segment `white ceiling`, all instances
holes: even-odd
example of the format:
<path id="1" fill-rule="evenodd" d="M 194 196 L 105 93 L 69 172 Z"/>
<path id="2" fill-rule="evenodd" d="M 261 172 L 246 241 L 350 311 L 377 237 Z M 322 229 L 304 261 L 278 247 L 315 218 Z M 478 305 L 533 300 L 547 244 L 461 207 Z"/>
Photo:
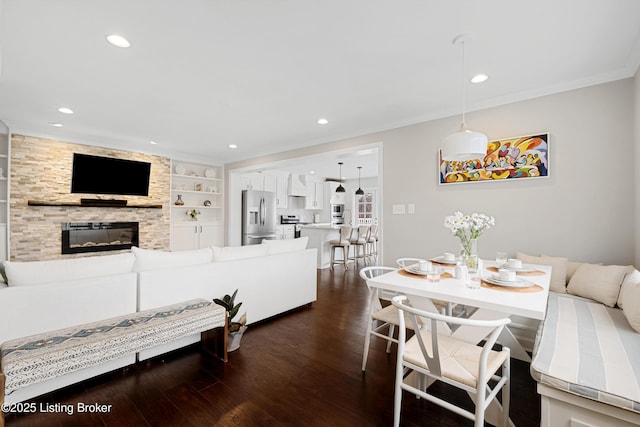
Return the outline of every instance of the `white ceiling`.
<path id="1" fill-rule="evenodd" d="M 458 33 L 471 32 L 474 40 L 467 47 L 467 75 L 484 72 L 491 77 L 485 84 L 467 86 L 467 111 L 632 76 L 640 64 L 640 0 L 544 0 L 523 2 L 507 0 L 323 0 L 2 0 L 0 39 L 0 118 L 18 133 L 160 154 L 184 159 L 195 158 L 221 164 L 461 113 L 461 50 L 451 42 Z M 128 37 L 132 45 L 129 49 L 114 48 L 104 40 L 112 32 Z M 59 106 L 71 107 L 76 113 L 70 117 L 56 111 Z M 322 127 L 315 121 L 325 116 L 330 122 Z M 62 129 L 48 126 L 53 122 L 63 123 Z M 231 142 L 240 146 L 234 151 L 227 147 Z"/>

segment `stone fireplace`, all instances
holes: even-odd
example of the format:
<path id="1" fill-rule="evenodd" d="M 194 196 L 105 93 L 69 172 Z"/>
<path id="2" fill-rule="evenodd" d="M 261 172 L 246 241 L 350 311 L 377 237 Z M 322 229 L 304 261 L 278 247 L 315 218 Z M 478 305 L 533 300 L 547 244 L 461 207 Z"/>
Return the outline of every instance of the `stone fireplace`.
<path id="1" fill-rule="evenodd" d="M 111 251 L 127 249 L 139 245 L 139 229 L 138 222 L 86 222 L 82 223 L 62 223 L 62 254 L 69 254 L 91 252 Z"/>

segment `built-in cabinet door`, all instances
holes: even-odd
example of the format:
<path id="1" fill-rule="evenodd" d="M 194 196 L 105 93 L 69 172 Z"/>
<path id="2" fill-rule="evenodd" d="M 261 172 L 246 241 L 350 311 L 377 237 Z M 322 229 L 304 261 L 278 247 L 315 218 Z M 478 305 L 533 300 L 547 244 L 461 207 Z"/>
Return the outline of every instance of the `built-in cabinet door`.
<path id="1" fill-rule="evenodd" d="M 170 247 L 172 251 L 191 250 L 198 248 L 198 234 L 196 225 L 182 226 L 175 226 L 171 227 L 171 240 Z"/>
<path id="2" fill-rule="evenodd" d="M 223 224 L 204 224 L 199 226 L 198 235 L 199 233 L 199 248 L 203 248 L 211 246 L 223 246 L 224 241 L 223 236 Z"/>
<path id="3" fill-rule="evenodd" d="M 171 229 L 171 251 L 191 250 L 208 247 L 213 245 L 218 246 L 223 246 L 223 224 L 210 224 L 193 222 L 193 224 L 173 226 Z"/>

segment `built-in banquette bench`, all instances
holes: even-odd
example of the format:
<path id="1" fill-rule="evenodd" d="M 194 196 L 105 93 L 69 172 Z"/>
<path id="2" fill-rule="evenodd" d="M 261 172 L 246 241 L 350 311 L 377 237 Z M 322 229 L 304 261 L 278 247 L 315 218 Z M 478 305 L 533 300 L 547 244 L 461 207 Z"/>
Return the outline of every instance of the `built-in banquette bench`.
<path id="1" fill-rule="evenodd" d="M 571 263 L 568 284 L 561 279 L 569 265 L 566 258 L 546 257 L 530 257 L 519 253 L 519 257 L 525 262 L 552 265 L 556 278 L 555 285 L 553 276 L 546 317 L 539 327 L 534 346 L 531 374 L 538 383 L 538 392 L 541 396 L 541 427 L 628 427 L 640 425 L 640 272 L 631 266 L 610 266 L 581 263 Z"/>

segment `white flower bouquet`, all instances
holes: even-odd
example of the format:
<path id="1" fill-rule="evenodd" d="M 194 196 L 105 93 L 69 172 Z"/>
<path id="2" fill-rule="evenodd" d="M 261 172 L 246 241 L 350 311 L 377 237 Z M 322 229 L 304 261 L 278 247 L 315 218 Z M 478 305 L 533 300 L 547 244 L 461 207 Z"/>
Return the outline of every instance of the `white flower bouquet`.
<path id="1" fill-rule="evenodd" d="M 191 209 L 187 211 L 186 214 L 190 216 L 191 219 L 196 220 L 197 220 L 197 214 L 198 216 L 201 212 L 199 210 L 193 209 Z"/>
<path id="2" fill-rule="evenodd" d="M 472 255 L 472 243 L 485 231 L 495 225 L 495 220 L 493 216 L 488 216 L 484 214 L 474 213 L 470 215 L 464 215 L 461 211 L 457 211 L 452 215 L 445 217 L 444 226 L 449 229 L 453 235 L 457 236 L 460 240 L 465 256 Z"/>

